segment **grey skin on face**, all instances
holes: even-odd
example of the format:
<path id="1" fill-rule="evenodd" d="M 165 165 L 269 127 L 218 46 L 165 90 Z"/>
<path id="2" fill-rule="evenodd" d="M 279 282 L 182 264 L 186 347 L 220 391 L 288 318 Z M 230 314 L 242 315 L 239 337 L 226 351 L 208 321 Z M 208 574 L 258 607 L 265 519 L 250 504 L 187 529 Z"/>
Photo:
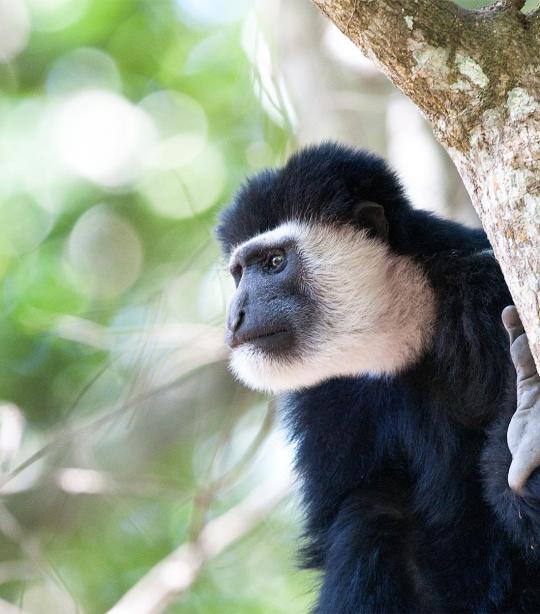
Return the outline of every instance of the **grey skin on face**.
<path id="1" fill-rule="evenodd" d="M 226 339 L 227 343 L 232 350 L 244 345 L 275 358 L 294 354 L 297 333 L 309 329 L 309 311 L 310 297 L 301 291 L 302 266 L 296 243 L 293 239 L 285 236 L 269 241 L 267 237 L 260 240 L 250 241 L 236 249 L 230 259 L 229 267 L 236 284 L 236 290 L 228 309 Z"/>

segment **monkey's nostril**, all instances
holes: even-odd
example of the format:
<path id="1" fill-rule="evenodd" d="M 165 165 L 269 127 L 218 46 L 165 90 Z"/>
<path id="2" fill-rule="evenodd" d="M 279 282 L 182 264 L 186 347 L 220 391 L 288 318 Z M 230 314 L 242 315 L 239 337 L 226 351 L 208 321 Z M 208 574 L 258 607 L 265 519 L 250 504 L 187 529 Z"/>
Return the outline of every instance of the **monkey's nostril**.
<path id="1" fill-rule="evenodd" d="M 242 324 L 245 317 L 245 311 L 240 309 L 233 323 L 232 330 L 233 334 L 236 333 Z"/>
<path id="2" fill-rule="evenodd" d="M 235 313 L 231 313 L 230 318 L 228 324 L 228 330 L 226 336 L 226 340 L 228 345 L 232 348 L 236 347 L 239 343 L 237 336 L 239 330 L 244 322 L 245 316 L 245 312 L 242 308 Z"/>

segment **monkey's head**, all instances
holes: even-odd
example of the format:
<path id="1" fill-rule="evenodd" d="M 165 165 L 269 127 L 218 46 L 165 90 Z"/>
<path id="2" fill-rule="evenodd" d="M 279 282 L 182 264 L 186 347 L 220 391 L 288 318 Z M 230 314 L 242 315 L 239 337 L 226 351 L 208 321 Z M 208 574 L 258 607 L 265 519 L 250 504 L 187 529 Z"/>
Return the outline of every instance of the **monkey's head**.
<path id="1" fill-rule="evenodd" d="M 407 367 L 419 358 L 429 340 L 434 308 L 433 293 L 420 267 L 409 256 L 400 254 L 391 247 L 400 232 L 400 219 L 410 207 L 396 178 L 382 160 L 365 152 L 330 144 L 305 149 L 294 155 L 282 169 L 263 172 L 246 183 L 223 212 L 217 232 L 237 288 L 228 310 L 226 340 L 231 349 L 231 367 L 236 376 L 250 387 L 264 391 L 279 392 L 313 386 L 329 378 L 362 374 L 393 374 Z"/>

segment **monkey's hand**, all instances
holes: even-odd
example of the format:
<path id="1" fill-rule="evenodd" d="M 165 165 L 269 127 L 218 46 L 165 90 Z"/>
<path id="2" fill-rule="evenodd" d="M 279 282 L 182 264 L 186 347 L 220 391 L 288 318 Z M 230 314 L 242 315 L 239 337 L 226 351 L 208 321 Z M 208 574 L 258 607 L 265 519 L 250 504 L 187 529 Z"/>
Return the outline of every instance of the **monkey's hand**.
<path id="1" fill-rule="evenodd" d="M 516 370 L 517 380 L 517 409 L 510 422 L 507 432 L 507 438 L 508 446 L 512 455 L 512 460 L 508 475 L 508 483 L 511 489 L 517 493 L 521 492 L 531 474 L 540 464 L 540 380 L 523 326 L 515 306 L 507 306 L 502 313 L 502 320 L 509 335 L 511 356 Z"/>

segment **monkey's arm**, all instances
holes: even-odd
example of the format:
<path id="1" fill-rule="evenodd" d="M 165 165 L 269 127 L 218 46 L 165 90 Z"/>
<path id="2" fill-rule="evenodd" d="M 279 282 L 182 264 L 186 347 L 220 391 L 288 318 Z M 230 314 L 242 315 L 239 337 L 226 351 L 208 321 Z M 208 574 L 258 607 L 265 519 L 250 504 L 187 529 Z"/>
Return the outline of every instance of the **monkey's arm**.
<path id="1" fill-rule="evenodd" d="M 329 530 L 323 566 L 324 574 L 319 601 L 313 614 L 370 614 L 374 612 L 409 612 L 436 611 L 439 604 L 436 596 L 432 594 L 425 581 L 427 574 L 413 554 L 414 548 L 406 546 L 409 539 L 414 543 L 405 513 L 392 499 L 387 498 L 376 488 L 371 492 L 359 491 L 351 493 L 343 502 Z"/>
<path id="2" fill-rule="evenodd" d="M 517 409 L 511 418 L 507 417 L 496 425 L 490 436 L 484 455 L 483 462 L 487 495 L 493 506 L 496 513 L 503 522 L 515 543 L 527 548 L 529 555 L 540 556 L 540 470 L 537 470 L 540 465 L 540 377 L 535 366 L 526 335 L 515 307 L 509 306 L 503 312 L 503 322 L 509 334 L 511 355 L 516 372 Z"/>

